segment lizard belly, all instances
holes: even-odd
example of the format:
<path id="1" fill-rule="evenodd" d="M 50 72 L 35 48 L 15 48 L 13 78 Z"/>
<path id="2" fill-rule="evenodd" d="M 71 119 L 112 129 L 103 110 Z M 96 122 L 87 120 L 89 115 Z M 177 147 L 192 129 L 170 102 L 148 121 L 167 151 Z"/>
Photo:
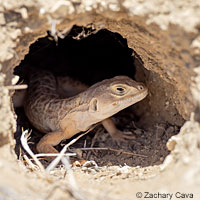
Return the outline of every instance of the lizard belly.
<path id="1" fill-rule="evenodd" d="M 73 127 L 71 128 L 77 130 L 77 133 L 82 131 L 86 131 L 93 125 L 101 121 L 103 121 L 92 116 L 87 112 L 82 112 L 78 111 L 76 112 L 68 113 L 60 122 L 60 126 L 63 130 L 69 126 Z"/>

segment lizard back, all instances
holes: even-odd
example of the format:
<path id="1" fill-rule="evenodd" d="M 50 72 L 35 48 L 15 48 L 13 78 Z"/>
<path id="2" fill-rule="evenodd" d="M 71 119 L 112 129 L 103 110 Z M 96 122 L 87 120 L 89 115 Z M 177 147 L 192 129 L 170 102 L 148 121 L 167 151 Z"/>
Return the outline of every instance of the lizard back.
<path id="1" fill-rule="evenodd" d="M 24 107 L 26 115 L 31 123 L 35 127 L 42 132 L 48 132 L 55 131 L 59 130 L 59 122 L 66 114 L 69 111 L 76 105 L 76 101 L 73 101 L 73 105 L 70 97 L 66 98 L 61 98 L 58 92 L 59 90 L 57 85 L 57 81 L 55 77 L 51 72 L 43 70 L 31 70 L 31 73 L 29 74 L 28 89 L 25 99 Z M 60 95 L 63 97 L 65 94 Z"/>

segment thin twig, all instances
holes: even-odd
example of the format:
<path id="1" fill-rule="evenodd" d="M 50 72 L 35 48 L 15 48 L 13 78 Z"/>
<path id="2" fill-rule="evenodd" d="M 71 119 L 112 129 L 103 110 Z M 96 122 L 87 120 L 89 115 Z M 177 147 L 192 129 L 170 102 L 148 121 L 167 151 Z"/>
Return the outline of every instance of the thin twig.
<path id="1" fill-rule="evenodd" d="M 85 135 L 95 127 L 94 125 L 93 127 L 89 129 L 89 130 L 84 133 L 80 135 L 76 138 L 72 140 L 67 144 L 65 145 L 57 157 L 50 163 L 46 169 L 47 173 L 48 172 L 55 168 L 55 167 L 60 161 L 64 155 L 68 147 L 73 144 L 83 136 Z"/>
<path id="2" fill-rule="evenodd" d="M 24 130 L 26 131 L 23 131 L 20 139 L 21 141 L 21 143 L 23 147 L 27 152 L 33 159 L 38 166 L 41 171 L 44 171 L 44 168 L 40 161 L 39 161 L 35 155 L 31 150 L 28 145 L 27 141 L 27 137 L 26 135 L 28 132 L 28 130 Z"/>
<path id="3" fill-rule="evenodd" d="M 127 152 L 115 149 L 111 148 L 108 148 L 108 150 L 118 152 L 120 153 L 129 155 L 134 156 L 146 158 L 149 156 L 133 153 L 131 152 Z"/>
<path id="4" fill-rule="evenodd" d="M 92 148 L 78 148 L 75 150 L 79 149 L 77 150 L 87 150 L 85 151 L 90 150 L 108 150 L 120 153 L 129 155 L 134 156 L 147 158 L 149 156 L 138 154 L 137 154 L 130 152 L 126 152 L 124 151 L 111 148 L 105 148 L 107 147 L 103 148 L 94 147 Z"/>
<path id="5" fill-rule="evenodd" d="M 101 128 L 99 128 L 94 136 L 92 140 L 92 142 L 90 146 L 92 148 L 94 145 L 96 141 L 96 140 L 99 136 L 99 134 L 103 132 Z M 90 152 L 89 150 L 86 156 L 86 160 L 88 160 L 91 154 L 91 150 Z M 93 153 L 95 154 L 94 150 Z"/>
<path id="6" fill-rule="evenodd" d="M 57 156 L 60 154 L 58 153 L 41 153 L 40 154 L 36 154 L 34 155 L 38 158 L 39 157 L 48 157 Z M 64 154 L 64 156 L 75 156 L 78 154 L 74 153 L 68 153 Z"/>
<path id="7" fill-rule="evenodd" d="M 23 84 L 21 85 L 14 85 L 4 86 L 9 90 L 18 90 L 27 89 L 28 87 L 28 85 L 27 84 Z"/>

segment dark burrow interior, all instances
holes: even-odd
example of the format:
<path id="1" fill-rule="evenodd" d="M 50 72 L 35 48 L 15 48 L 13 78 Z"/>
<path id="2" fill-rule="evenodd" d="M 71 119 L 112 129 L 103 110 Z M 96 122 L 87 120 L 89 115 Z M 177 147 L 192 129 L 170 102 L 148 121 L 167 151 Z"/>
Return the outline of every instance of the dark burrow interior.
<path id="1" fill-rule="evenodd" d="M 42 69 L 50 70 L 56 76 L 69 76 L 90 86 L 97 82 L 107 78 L 111 78 L 117 75 L 125 75 L 142 82 L 148 86 L 148 77 L 150 72 L 143 67 L 142 61 L 134 50 L 128 47 L 127 40 L 117 33 L 104 29 L 97 31 L 91 28 L 74 26 L 64 39 L 58 38 L 57 43 L 49 32 L 46 37 L 40 38 L 34 43 L 30 47 L 29 53 L 25 57 L 23 61 L 15 69 L 13 73 L 20 76 L 20 82 L 27 82 L 26 72 L 27 66 Z M 162 163 L 164 159 L 169 153 L 166 147 L 166 143 L 171 136 L 177 134 L 180 128 L 179 126 L 164 121 L 160 121 L 151 117 L 151 124 L 144 120 L 149 118 L 142 118 L 148 110 L 151 110 L 149 102 L 151 97 L 149 95 L 147 98 L 113 116 L 113 120 L 119 129 L 125 132 L 130 132 L 135 136 L 135 140 L 131 140 L 126 143 L 122 142 L 116 143 L 100 125 L 83 137 L 70 147 L 69 152 L 78 152 L 76 157 L 71 157 L 71 161 L 80 160 L 95 160 L 99 166 L 110 165 L 122 165 L 126 164 L 132 166 L 148 166 Z M 20 153 L 22 148 L 20 143 L 20 139 L 22 128 L 32 130 L 30 141 L 30 147 L 34 153 L 37 153 L 35 148 L 37 143 L 44 134 L 35 129 L 29 122 L 24 113 L 23 107 L 15 107 L 15 111 L 17 115 L 17 132 L 15 133 L 16 145 L 15 149 L 18 156 L 22 156 L 25 152 Z M 108 150 L 103 149 L 93 150 L 84 150 L 79 148 L 89 147 L 108 148 Z M 61 142 L 56 148 L 61 151 L 63 144 L 69 143 L 69 140 Z"/>

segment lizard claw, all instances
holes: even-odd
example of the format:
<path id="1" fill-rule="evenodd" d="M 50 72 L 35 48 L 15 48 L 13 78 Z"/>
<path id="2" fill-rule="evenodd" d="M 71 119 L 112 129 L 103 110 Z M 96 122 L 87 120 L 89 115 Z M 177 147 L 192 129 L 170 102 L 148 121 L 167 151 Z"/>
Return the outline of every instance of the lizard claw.
<path id="1" fill-rule="evenodd" d="M 103 119 L 102 123 L 105 129 L 106 129 L 113 139 L 114 140 L 117 142 L 122 141 L 127 143 L 129 139 L 130 140 L 134 140 L 136 139 L 134 135 L 132 135 L 132 132 L 122 132 L 121 130 L 117 129 L 115 125 L 111 119 L 109 118 L 104 120 Z"/>
<path id="2" fill-rule="evenodd" d="M 111 137 L 112 135 L 112 139 L 118 142 L 118 141 L 122 141 L 127 143 L 129 139 L 130 140 L 135 140 L 136 138 L 133 134 L 132 136 L 132 132 L 123 132 L 119 130 L 115 131 L 114 133 L 112 133 Z"/>

